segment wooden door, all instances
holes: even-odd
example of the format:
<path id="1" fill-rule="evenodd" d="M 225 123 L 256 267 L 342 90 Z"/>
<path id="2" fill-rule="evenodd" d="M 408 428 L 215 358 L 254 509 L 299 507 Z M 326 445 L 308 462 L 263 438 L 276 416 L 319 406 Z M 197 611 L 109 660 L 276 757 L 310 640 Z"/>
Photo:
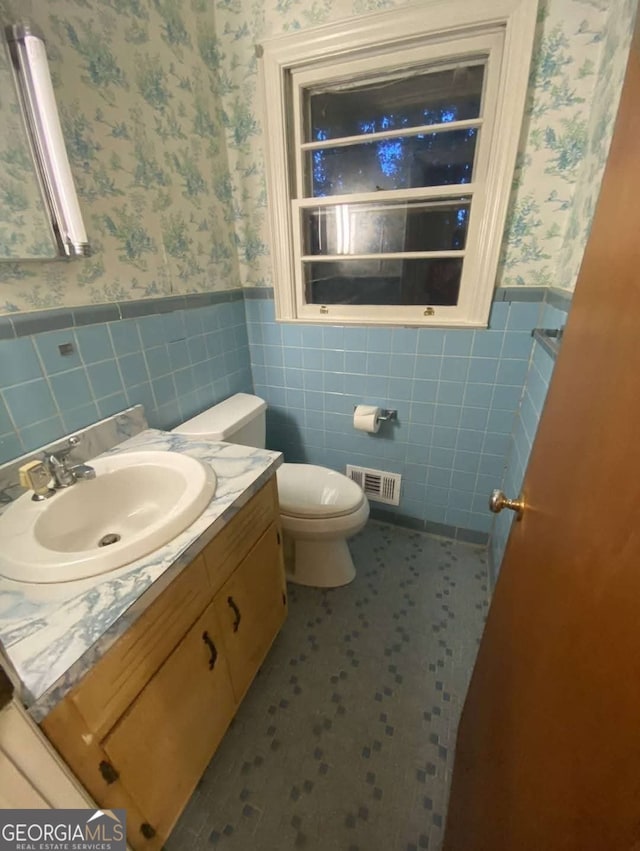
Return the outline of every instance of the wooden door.
<path id="1" fill-rule="evenodd" d="M 221 631 L 213 602 L 211 603 L 102 743 L 104 751 L 119 774 L 119 779 L 148 819 L 160 839 L 168 835 L 224 734 L 234 714 L 235 702 L 221 640 Z"/>
<path id="2" fill-rule="evenodd" d="M 255 545 L 217 595 L 215 601 L 223 628 L 223 638 L 235 695 L 238 702 L 241 700 L 267 653 L 285 618 L 287 610 L 286 586 L 278 526 L 272 524 Z"/>
<path id="3" fill-rule="evenodd" d="M 608 164 L 565 335 L 526 476 L 524 492 L 527 507 L 521 523 L 514 523 L 460 724 L 444 849 L 453 851 L 638 851 L 640 844 L 640 55 L 636 31 Z"/>

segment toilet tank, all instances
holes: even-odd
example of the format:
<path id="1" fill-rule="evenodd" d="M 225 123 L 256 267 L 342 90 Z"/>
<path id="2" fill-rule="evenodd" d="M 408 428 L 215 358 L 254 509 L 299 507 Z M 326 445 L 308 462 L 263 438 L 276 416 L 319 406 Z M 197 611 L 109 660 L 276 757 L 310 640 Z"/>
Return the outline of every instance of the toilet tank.
<path id="1" fill-rule="evenodd" d="M 266 401 L 252 394 L 238 393 L 176 427 L 173 431 L 191 436 L 261 448 L 265 448 Z"/>

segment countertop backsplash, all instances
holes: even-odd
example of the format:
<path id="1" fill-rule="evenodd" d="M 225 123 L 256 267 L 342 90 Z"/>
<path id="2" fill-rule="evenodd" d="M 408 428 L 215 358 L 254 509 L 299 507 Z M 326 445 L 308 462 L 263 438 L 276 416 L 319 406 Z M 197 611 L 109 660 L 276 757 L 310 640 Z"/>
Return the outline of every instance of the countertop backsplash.
<path id="1" fill-rule="evenodd" d="M 136 405 L 72 433 L 81 440 L 69 455 L 71 463 L 83 463 L 147 429 L 148 425 L 143 406 Z M 19 483 L 18 469 L 31 460 L 39 458 L 43 453 L 55 452 L 67 446 L 69 435 L 30 452 L 0 466 L 0 514 L 9 503 L 22 495 L 25 491 Z"/>

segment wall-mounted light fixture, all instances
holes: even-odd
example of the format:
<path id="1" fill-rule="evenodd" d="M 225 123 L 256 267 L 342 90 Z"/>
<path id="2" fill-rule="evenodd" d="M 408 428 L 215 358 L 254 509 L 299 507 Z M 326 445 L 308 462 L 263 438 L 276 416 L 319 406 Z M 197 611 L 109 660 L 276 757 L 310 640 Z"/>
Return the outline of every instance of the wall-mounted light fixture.
<path id="1" fill-rule="evenodd" d="M 31 24 L 8 25 L 5 30 L 24 114 L 36 163 L 38 167 L 45 199 L 49 208 L 53 229 L 60 253 L 68 257 L 89 255 L 90 250 L 70 167 L 61 127 L 48 65 L 44 39 Z"/>

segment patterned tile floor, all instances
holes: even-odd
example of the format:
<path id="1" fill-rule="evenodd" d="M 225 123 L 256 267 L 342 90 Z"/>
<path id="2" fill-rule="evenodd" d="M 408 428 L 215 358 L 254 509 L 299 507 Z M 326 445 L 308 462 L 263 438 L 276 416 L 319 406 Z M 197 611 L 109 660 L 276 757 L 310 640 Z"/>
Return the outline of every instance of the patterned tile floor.
<path id="1" fill-rule="evenodd" d="M 290 585 L 290 615 L 220 747 L 166 845 L 167 851 L 282 851 L 301 848 L 310 851 L 436 851 L 441 847 L 456 728 L 487 607 L 486 550 L 372 521 L 351 543 L 358 576 L 349 587 L 325 591 Z"/>

